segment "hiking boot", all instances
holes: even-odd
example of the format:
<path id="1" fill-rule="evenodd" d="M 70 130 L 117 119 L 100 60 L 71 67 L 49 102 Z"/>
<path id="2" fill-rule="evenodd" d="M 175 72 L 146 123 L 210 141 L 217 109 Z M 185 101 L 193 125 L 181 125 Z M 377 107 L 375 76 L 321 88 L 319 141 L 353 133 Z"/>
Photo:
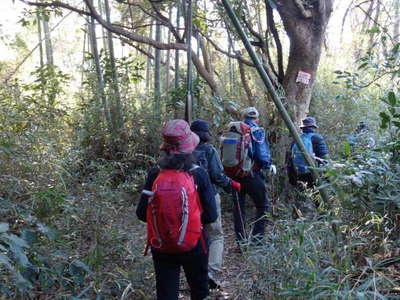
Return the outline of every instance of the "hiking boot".
<path id="1" fill-rule="evenodd" d="M 209 285 L 209 289 L 211 290 L 218 289 L 222 286 L 213 280 L 214 279 L 209 278 L 208 281 Z"/>

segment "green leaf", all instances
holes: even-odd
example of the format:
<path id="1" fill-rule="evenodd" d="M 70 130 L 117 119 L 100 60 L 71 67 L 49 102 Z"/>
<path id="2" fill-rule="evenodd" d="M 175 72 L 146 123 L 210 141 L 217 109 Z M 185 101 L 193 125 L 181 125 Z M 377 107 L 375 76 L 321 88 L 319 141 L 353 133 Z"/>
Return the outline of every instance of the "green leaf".
<path id="1" fill-rule="evenodd" d="M 397 101 L 396 98 L 396 96 L 394 92 L 392 91 L 391 90 L 388 94 L 388 101 L 391 106 L 395 106 Z"/>
<path id="2" fill-rule="evenodd" d="M 362 69 L 366 68 L 369 64 L 370 63 L 366 62 L 362 64 L 358 67 L 359 70 Z"/>
<path id="3" fill-rule="evenodd" d="M 377 27 L 373 27 L 365 31 L 368 33 L 374 34 L 375 33 L 380 33 L 380 29 Z"/>
<path id="4" fill-rule="evenodd" d="M 351 147 L 349 142 L 347 141 L 346 141 L 342 144 L 344 144 L 344 155 L 347 156 L 351 156 Z"/>
<path id="5" fill-rule="evenodd" d="M 382 112 L 378 114 L 381 118 L 381 126 L 379 126 L 383 129 L 387 129 L 388 127 L 388 125 L 390 121 L 390 117 L 387 113 L 383 112 Z"/>
<path id="6" fill-rule="evenodd" d="M 6 240 L 5 242 L 11 246 L 12 242 L 13 243 L 20 247 L 24 247 L 29 248 L 29 246 L 26 242 L 26 241 L 17 236 L 13 234 L 9 234 L 3 233 L 0 237 L 2 237 Z"/>
<path id="7" fill-rule="evenodd" d="M 50 240 L 55 240 L 56 236 L 56 234 L 53 230 L 46 226 L 40 223 L 37 224 L 37 225 L 40 232 L 44 233 Z"/>
<path id="8" fill-rule="evenodd" d="M 393 124 L 400 129 L 400 121 L 392 121 Z"/>
<path id="9" fill-rule="evenodd" d="M 92 286 L 89 286 L 87 287 L 83 290 L 75 297 L 72 298 L 78 299 L 82 299 L 81 297 L 85 295 L 91 288 L 92 290 Z"/>
<path id="10" fill-rule="evenodd" d="M 10 247 L 10 249 L 14 255 L 17 261 L 21 266 L 25 267 L 30 265 L 30 263 L 26 255 L 23 251 L 22 248 L 15 244 L 11 244 Z"/>
<path id="11" fill-rule="evenodd" d="M 27 280 L 18 272 L 17 271 L 16 278 L 16 285 L 20 291 L 26 292 L 30 289 L 32 288 L 32 284 Z"/>
<path id="12" fill-rule="evenodd" d="M 29 245 L 31 245 L 37 241 L 37 233 L 33 231 L 27 230 L 23 230 L 21 236 Z"/>
<path id="13" fill-rule="evenodd" d="M 9 229 L 9 224 L 7 223 L 0 223 L 0 233 L 7 232 Z"/>
<path id="14" fill-rule="evenodd" d="M 70 264 L 77 266 L 75 267 L 79 267 L 79 268 L 84 270 L 85 271 L 89 274 L 92 274 L 93 273 L 89 267 L 83 262 L 80 260 L 76 259 Z"/>
<path id="15" fill-rule="evenodd" d="M 11 264 L 10 260 L 6 255 L 2 254 L 0 254 L 0 264 L 1 264 L 7 267 L 10 271 L 14 271 L 14 267 Z"/>

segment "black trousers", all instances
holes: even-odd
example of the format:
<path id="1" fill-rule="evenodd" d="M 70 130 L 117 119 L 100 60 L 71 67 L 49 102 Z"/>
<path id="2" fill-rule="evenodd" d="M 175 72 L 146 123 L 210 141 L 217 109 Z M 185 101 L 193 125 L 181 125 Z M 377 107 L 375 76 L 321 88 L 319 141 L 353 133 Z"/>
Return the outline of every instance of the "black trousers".
<path id="1" fill-rule="evenodd" d="M 258 240 L 264 238 L 266 219 L 265 213 L 268 211 L 268 201 L 266 195 L 266 190 L 264 178 L 261 173 L 255 173 L 254 175 L 243 178 L 236 179 L 241 185 L 241 191 L 239 195 L 238 200 L 234 199 L 234 225 L 236 237 L 238 241 L 242 240 L 245 236 L 244 230 L 246 221 L 246 214 L 245 207 L 246 195 L 249 195 L 251 199 L 252 199 L 256 209 L 256 220 L 251 235 Z"/>
<path id="2" fill-rule="evenodd" d="M 186 277 L 186 278 L 190 288 L 191 299 L 196 300 L 200 300 L 205 298 L 209 295 L 208 278 L 208 254 L 204 253 L 204 251 L 193 251 L 181 254 L 164 254 L 153 251 L 152 253 L 156 277 L 157 297 L 158 300 L 177 300 L 178 298 L 180 271 L 182 266 Z"/>

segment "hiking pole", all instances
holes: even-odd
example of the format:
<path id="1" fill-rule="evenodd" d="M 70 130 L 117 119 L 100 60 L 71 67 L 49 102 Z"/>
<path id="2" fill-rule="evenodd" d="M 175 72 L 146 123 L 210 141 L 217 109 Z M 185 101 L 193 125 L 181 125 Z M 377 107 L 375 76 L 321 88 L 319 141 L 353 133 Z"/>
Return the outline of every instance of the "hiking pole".
<path id="1" fill-rule="evenodd" d="M 317 184 L 320 183 L 319 175 L 315 169 L 315 165 L 311 157 L 307 151 L 297 131 L 297 130 L 286 109 L 282 103 L 277 93 L 260 60 L 251 45 L 249 40 L 240 23 L 228 0 L 221 0 L 222 3 L 232 23 L 240 37 L 257 70 L 266 88 L 270 94 L 289 131 L 302 153 L 306 162 L 310 167 L 311 173 L 314 180 Z M 321 186 L 318 190 L 324 202 L 329 206 L 329 198 L 325 187 Z"/>
<path id="2" fill-rule="evenodd" d="M 244 235 L 243 239 L 247 239 L 247 233 L 245 227 L 245 226 L 241 209 L 239 199 L 238 192 L 234 190 L 232 192 L 233 198 L 234 198 L 237 209 L 239 216 L 242 227 L 242 231 Z"/>

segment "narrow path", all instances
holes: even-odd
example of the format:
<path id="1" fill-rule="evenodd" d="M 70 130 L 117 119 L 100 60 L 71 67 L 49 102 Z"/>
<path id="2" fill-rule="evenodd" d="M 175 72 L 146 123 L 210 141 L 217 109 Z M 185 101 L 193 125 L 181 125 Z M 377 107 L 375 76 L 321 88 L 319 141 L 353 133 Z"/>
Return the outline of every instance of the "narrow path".
<path id="1" fill-rule="evenodd" d="M 218 300 L 228 299 L 231 300 L 244 300 L 251 299 L 245 297 L 240 291 L 245 281 L 252 281 L 252 273 L 245 260 L 244 255 L 237 250 L 239 250 L 235 240 L 235 236 L 233 228 L 232 212 L 230 207 L 225 204 L 222 208 L 223 225 L 224 233 L 224 261 L 221 288 L 216 290 L 210 290 L 210 297 L 207 299 Z M 181 292 L 180 299 L 186 300 L 190 300 L 189 293 L 189 289 L 183 274 L 181 276 Z"/>
<path id="2" fill-rule="evenodd" d="M 253 275 L 242 253 L 238 252 L 238 247 L 235 240 L 235 236 L 233 228 L 232 211 L 232 206 L 229 199 L 223 199 L 222 211 L 224 234 L 224 240 L 225 244 L 223 272 L 222 276 L 221 289 L 211 291 L 209 299 L 216 300 L 228 299 L 237 300 L 245 300 L 250 299 L 245 296 L 241 290 L 244 285 L 249 286 L 253 278 Z M 137 260 L 142 261 L 147 260 L 149 264 L 145 277 L 152 281 L 148 283 L 147 296 L 136 294 L 131 294 L 124 299 L 141 299 L 145 300 L 154 299 L 155 295 L 155 284 L 152 264 L 150 255 L 146 257 L 142 256 L 142 249 L 145 243 L 146 230 L 144 225 L 137 221 L 133 206 L 118 212 L 118 218 L 113 218 L 115 222 L 114 225 L 123 232 L 130 232 L 135 231 L 126 242 L 127 246 L 132 243 L 137 245 L 141 252 L 137 254 Z M 182 269 L 181 275 L 180 294 L 179 300 L 190 300 L 189 289 Z M 250 215 L 253 211 L 254 207 L 250 207 L 248 211 Z M 133 266 L 126 266 L 126 269 L 132 269 Z M 139 283 L 132 282 L 134 287 Z M 144 272 L 144 270 L 137 270 L 137 272 Z"/>

